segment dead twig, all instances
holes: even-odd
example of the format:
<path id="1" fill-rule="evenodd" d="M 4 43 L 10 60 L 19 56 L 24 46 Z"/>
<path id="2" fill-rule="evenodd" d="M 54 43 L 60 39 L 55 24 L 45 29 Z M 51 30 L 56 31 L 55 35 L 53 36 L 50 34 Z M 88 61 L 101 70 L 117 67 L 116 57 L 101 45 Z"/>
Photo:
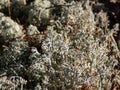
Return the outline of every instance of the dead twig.
<path id="1" fill-rule="evenodd" d="M 8 12 L 10 19 L 11 17 L 11 9 L 10 0 L 8 0 Z"/>

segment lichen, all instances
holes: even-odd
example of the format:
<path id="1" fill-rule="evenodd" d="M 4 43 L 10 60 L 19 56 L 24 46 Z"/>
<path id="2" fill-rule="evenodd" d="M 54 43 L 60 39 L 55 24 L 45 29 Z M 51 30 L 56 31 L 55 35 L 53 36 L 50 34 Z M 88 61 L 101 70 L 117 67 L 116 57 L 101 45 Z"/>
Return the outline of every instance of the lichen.
<path id="1" fill-rule="evenodd" d="M 11 14 L 11 18 L 5 15 L 9 14 L 2 11 L 0 11 L 0 89 L 7 90 L 5 89 L 38 90 L 84 90 L 84 88 L 88 88 L 88 90 L 94 90 L 92 89 L 101 90 L 112 90 L 115 88 L 119 88 L 120 81 L 119 78 L 119 49 L 117 41 L 116 43 L 115 35 L 119 34 L 119 24 L 115 24 L 111 30 L 109 27 L 110 21 L 105 10 L 99 11 L 95 13 L 92 6 L 91 0 L 40 0 L 24 0 L 26 4 L 21 0 L 10 0 L 11 5 L 15 5 L 16 8 L 11 7 L 11 10 L 16 14 Z M 26 13 L 20 17 L 18 14 L 22 12 Z M 105 8 L 107 7 L 101 6 Z"/>
<path id="2" fill-rule="evenodd" d="M 45 24 L 49 23 L 50 15 L 50 9 L 49 9 L 51 6 L 51 4 L 49 0 L 35 0 L 28 8 L 30 7 L 28 14 L 28 20 L 27 18 L 28 23 L 38 26 L 40 26 L 41 23 Z"/>
<path id="3" fill-rule="evenodd" d="M 0 35 L 4 40 L 6 42 L 11 40 L 22 36 L 23 35 L 22 26 L 20 26 L 15 22 L 8 17 L 4 16 L 1 12 L 0 21 Z"/>

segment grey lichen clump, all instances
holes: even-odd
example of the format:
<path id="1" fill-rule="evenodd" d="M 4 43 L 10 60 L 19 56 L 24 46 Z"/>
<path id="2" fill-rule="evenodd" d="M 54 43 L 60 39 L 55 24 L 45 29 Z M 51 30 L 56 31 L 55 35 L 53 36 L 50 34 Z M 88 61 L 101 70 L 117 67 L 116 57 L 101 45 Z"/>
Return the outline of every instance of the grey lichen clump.
<path id="1" fill-rule="evenodd" d="M 28 23 L 38 26 L 40 26 L 41 22 L 43 24 L 47 24 L 49 22 L 50 16 L 50 9 L 49 9 L 51 5 L 50 1 L 48 0 L 36 0 L 32 3 L 31 4 L 28 8 L 30 8 L 28 14 L 28 21 L 27 19 Z"/>
<path id="2" fill-rule="evenodd" d="M 28 42 L 27 42 L 23 40 L 15 40 L 17 41 L 10 42 L 9 46 L 4 48 L 3 51 L 3 55 L 1 56 L 1 60 L 4 59 L 4 61 L 2 62 L 4 62 L 1 66 L 5 67 L 4 66 L 4 64 L 6 68 L 6 66 L 9 67 L 15 68 L 16 66 L 16 70 L 15 70 L 17 73 L 17 68 L 20 69 L 23 67 L 24 68 L 25 63 L 30 61 L 27 61 L 27 57 L 29 56 L 29 49 Z M 18 69 L 18 73 L 22 73 L 24 72 L 20 72 Z"/>
<path id="3" fill-rule="evenodd" d="M 66 3 L 65 0 L 50 0 L 50 2 L 56 5 L 64 5 Z"/>
<path id="4" fill-rule="evenodd" d="M 2 79 L 1 77 L 0 83 L 1 81 L 0 88 L 1 89 L 15 89 L 15 88 L 19 89 L 23 88 L 23 85 L 26 84 L 27 81 L 23 78 L 24 72 L 25 74 L 26 67 L 26 63 L 29 63 L 30 61 L 29 62 L 27 58 L 29 55 L 29 51 L 28 42 L 27 42 L 23 40 L 18 40 L 11 42 L 7 48 L 6 46 L 3 50 L 3 52 L 1 56 L 0 57 L 0 64 L 1 74 L 0 72 Z M 5 71 L 4 68 L 7 68 Z"/>
<path id="5" fill-rule="evenodd" d="M 114 39 L 113 35 L 117 33 L 117 26 L 111 30 L 108 29 L 108 24 L 109 24 L 107 15 L 104 11 L 94 14 L 88 0 L 83 1 L 81 0 L 36 0 L 30 1 L 26 0 L 25 14 L 28 14 L 28 18 L 26 18 L 26 22 L 23 23 L 23 27 L 14 21 L 10 18 L 6 16 L 2 13 L 0 13 L 0 51 L 0 89 L 5 89 L 38 90 L 81 90 L 81 87 L 85 85 L 91 90 L 102 90 L 106 89 L 109 90 L 113 87 L 113 82 L 115 82 L 119 85 L 120 81 L 117 70 L 114 69 L 118 64 L 119 55 L 119 51 L 116 43 Z M 11 5 L 18 3 L 18 7 L 13 10 L 17 15 L 15 16 L 19 16 L 18 13 L 20 13 L 23 7 L 19 7 L 19 5 L 24 5 L 23 0 L 12 0 Z M 19 19 L 24 20 L 24 16 Z M 45 28 L 45 31 L 40 29 Z M 17 9 L 19 8 L 18 12 L 16 12 Z"/>
<path id="6" fill-rule="evenodd" d="M 2 90 L 11 89 L 11 90 L 16 88 L 19 89 L 23 89 L 23 85 L 27 83 L 26 82 L 22 77 L 16 76 L 12 76 L 8 78 L 6 77 L 8 76 L 4 76 L 0 78 L 0 83 L 1 83 L 0 87 Z M 2 75 L 7 75 L 5 73 Z"/>
<path id="7" fill-rule="evenodd" d="M 41 54 L 36 50 L 33 63 L 30 67 L 31 72 L 34 77 L 34 79 L 41 80 L 42 82 L 41 88 L 52 89 L 56 90 L 56 88 L 59 88 L 63 90 L 70 89 L 72 88 L 73 90 L 78 88 L 82 85 L 80 84 L 88 83 L 91 87 L 90 86 L 91 90 L 94 87 L 98 88 L 100 87 L 102 89 L 106 87 L 106 82 L 107 84 L 108 78 L 106 77 L 110 77 L 112 74 L 110 72 L 117 63 L 117 60 L 113 57 L 108 57 L 109 52 L 110 52 L 108 48 L 105 47 L 107 47 L 108 37 L 105 36 L 109 33 L 104 33 L 101 29 L 103 28 L 98 28 L 97 31 L 95 26 L 96 22 L 94 20 L 94 16 L 90 7 L 86 4 L 85 9 L 83 8 L 81 3 L 74 3 L 75 5 L 70 6 L 68 9 L 68 13 L 65 18 L 68 18 L 68 25 L 64 27 L 62 20 L 58 22 L 59 21 L 54 21 L 54 25 L 47 28 L 48 31 L 44 40 L 42 44 L 43 55 L 45 55 L 47 59 L 45 60 L 43 59 Z M 49 60 L 50 63 L 46 65 L 44 62 L 47 60 Z M 56 23 L 62 26 L 62 28 L 58 27 L 57 27 Z M 115 44 L 111 44 L 111 45 L 115 48 Z M 32 70 L 33 71 L 35 72 L 33 74 Z M 97 32 L 99 32 L 98 36 Z M 47 67 L 52 67 L 50 68 Z"/>
<path id="8" fill-rule="evenodd" d="M 49 74 L 48 76 L 50 65 L 51 67 L 51 59 L 49 55 L 44 54 L 40 54 L 35 47 L 32 47 L 31 52 L 29 59 L 30 59 L 32 63 L 31 64 L 29 68 L 28 66 L 28 76 L 29 80 L 35 81 L 42 82 L 42 86 L 41 84 L 42 89 L 47 88 L 48 88 L 49 82 Z"/>
<path id="9" fill-rule="evenodd" d="M 0 15 L 0 36 L 6 41 L 8 41 L 14 39 L 18 37 L 21 37 L 23 35 L 22 28 L 22 27 L 8 17 L 4 16 L 1 12 Z"/>
<path id="10" fill-rule="evenodd" d="M 9 0 L 1 0 L 0 3 L 0 10 L 6 8 L 4 7 L 8 7 L 10 4 Z"/>
<path id="11" fill-rule="evenodd" d="M 33 25 L 29 25 L 27 29 L 26 36 L 27 34 L 28 42 L 32 44 L 34 43 L 35 44 L 40 44 L 42 41 L 44 37 L 44 35 L 40 34 L 40 33 L 37 28 L 37 27 Z"/>
<path id="12" fill-rule="evenodd" d="M 10 6 L 11 4 L 10 10 L 11 8 L 11 13 L 14 17 L 18 17 L 22 16 L 21 13 L 22 15 L 25 10 L 26 0 L 11 0 Z"/>
<path id="13" fill-rule="evenodd" d="M 5 55 L 8 54 L 8 57 L 14 56 L 13 58 L 15 59 L 18 59 L 19 60 L 20 58 L 22 58 L 22 55 L 25 54 L 25 52 L 27 52 L 29 48 L 29 46 L 28 46 L 28 42 L 25 41 L 23 40 L 20 40 L 20 39 L 14 41 L 16 41 L 10 42 L 9 46 L 4 49 L 4 51 L 3 51 Z M 9 54 L 12 54 L 12 55 L 9 55 Z M 26 53 L 27 54 L 27 53 Z M 26 55 L 27 56 L 27 55 Z M 11 60 L 12 60 L 12 59 Z"/>

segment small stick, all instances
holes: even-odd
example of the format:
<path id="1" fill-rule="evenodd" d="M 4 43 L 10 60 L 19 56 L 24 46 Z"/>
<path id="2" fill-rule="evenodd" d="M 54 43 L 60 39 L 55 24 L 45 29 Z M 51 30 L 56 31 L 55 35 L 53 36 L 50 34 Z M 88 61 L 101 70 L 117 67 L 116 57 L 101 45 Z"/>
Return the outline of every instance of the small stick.
<path id="1" fill-rule="evenodd" d="M 11 9 L 10 0 L 8 0 L 8 13 L 11 19 Z"/>

